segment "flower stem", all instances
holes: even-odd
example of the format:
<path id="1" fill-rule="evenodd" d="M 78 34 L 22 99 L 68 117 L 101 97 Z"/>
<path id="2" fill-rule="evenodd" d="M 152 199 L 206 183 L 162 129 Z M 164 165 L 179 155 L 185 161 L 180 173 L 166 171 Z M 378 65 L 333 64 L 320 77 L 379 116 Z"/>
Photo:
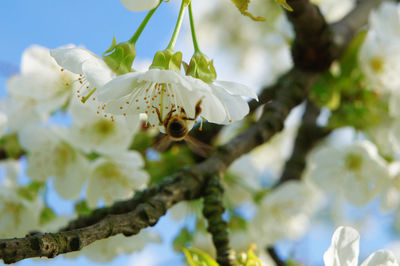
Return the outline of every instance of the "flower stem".
<path id="1" fill-rule="evenodd" d="M 188 7 L 189 11 L 189 17 L 191 30 L 193 43 L 194 49 L 196 54 L 197 53 L 201 53 L 201 52 L 198 45 L 196 34 L 194 22 L 192 11 L 192 3 L 190 3 Z"/>
<path id="2" fill-rule="evenodd" d="M 176 25 L 171 39 L 166 49 L 169 50 L 173 50 L 175 46 L 177 39 L 182 23 L 183 19 L 184 11 L 187 5 L 187 1 L 183 0 L 182 1 Z"/>
<path id="3" fill-rule="evenodd" d="M 143 31 L 150 19 L 162 2 L 161 0 L 158 5 L 153 9 L 148 12 L 146 16 L 142 22 L 139 26 L 135 33 L 132 37 L 128 42 L 132 44 L 136 44 L 137 41 Z"/>

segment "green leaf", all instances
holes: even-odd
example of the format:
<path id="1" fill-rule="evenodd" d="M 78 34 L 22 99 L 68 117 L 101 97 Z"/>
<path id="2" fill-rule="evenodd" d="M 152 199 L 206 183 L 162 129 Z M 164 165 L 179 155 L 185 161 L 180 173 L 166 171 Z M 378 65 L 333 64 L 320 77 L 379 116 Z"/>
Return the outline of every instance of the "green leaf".
<path id="1" fill-rule="evenodd" d="M 286 0 L 275 0 L 282 5 L 285 9 L 289 11 L 293 11 L 292 7 L 287 4 Z"/>
<path id="2" fill-rule="evenodd" d="M 247 261 L 245 265 L 248 266 L 262 266 L 262 264 L 259 258 L 254 254 L 253 249 L 250 248 L 247 253 Z"/>
<path id="3" fill-rule="evenodd" d="M 81 201 L 75 204 L 75 212 L 79 215 L 86 215 L 90 214 L 92 210 L 88 207 L 87 203 L 84 199 L 83 201 Z"/>
<path id="4" fill-rule="evenodd" d="M 0 151 L 4 151 L 5 154 L 7 158 L 9 158 L 18 159 L 24 152 L 21 147 L 19 143 L 17 134 L 11 134 L 3 136 L 0 140 Z"/>
<path id="5" fill-rule="evenodd" d="M 42 211 L 40 215 L 40 221 L 39 219 L 40 225 L 43 225 L 54 220 L 57 216 L 52 209 L 46 206 Z"/>
<path id="6" fill-rule="evenodd" d="M 248 6 L 250 2 L 250 0 L 231 0 L 235 5 L 241 13 L 243 15 L 250 17 L 252 20 L 257 21 L 263 21 L 266 19 L 260 16 L 256 17 L 249 12 L 246 10 L 248 10 Z"/>
<path id="7" fill-rule="evenodd" d="M 18 195 L 30 201 L 32 201 L 37 198 L 39 191 L 44 185 L 44 183 L 42 182 L 33 181 L 33 182 L 26 186 L 22 186 L 18 188 Z"/>
<path id="8" fill-rule="evenodd" d="M 187 262 L 189 266 L 218 266 L 218 263 L 209 255 L 203 251 L 202 251 L 198 249 L 192 248 L 189 249 L 183 248 L 183 251 L 185 255 L 186 259 Z"/>
<path id="9" fill-rule="evenodd" d="M 175 251 L 179 251 L 181 250 L 190 243 L 191 243 L 193 239 L 193 235 L 191 234 L 187 228 L 183 228 L 179 234 L 174 240 L 173 242 L 173 246 Z"/>
<path id="10" fill-rule="evenodd" d="M 250 246 L 250 247 L 247 252 L 243 252 L 238 255 L 237 258 L 236 262 L 238 262 L 234 265 L 247 266 L 262 266 L 261 260 L 256 256 L 254 252 L 255 246 Z"/>

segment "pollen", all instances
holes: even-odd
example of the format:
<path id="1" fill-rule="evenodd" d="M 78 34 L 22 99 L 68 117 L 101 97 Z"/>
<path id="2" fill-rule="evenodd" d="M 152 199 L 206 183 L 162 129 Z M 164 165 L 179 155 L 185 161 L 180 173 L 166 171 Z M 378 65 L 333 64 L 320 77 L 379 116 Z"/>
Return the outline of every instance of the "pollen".
<path id="1" fill-rule="evenodd" d="M 148 104 L 147 108 L 149 109 L 150 107 Z"/>
<path id="2" fill-rule="evenodd" d="M 154 114 L 155 112 L 153 109 L 152 113 Z"/>
<path id="3" fill-rule="evenodd" d="M 148 114 L 148 111 L 146 109 L 145 113 Z"/>
<path id="4" fill-rule="evenodd" d="M 80 90 L 77 90 L 78 95 L 80 92 Z"/>
<path id="5" fill-rule="evenodd" d="M 148 99 L 146 98 L 148 97 L 144 97 L 144 100 Z"/>
<path id="6" fill-rule="evenodd" d="M 129 104 L 129 101 L 126 101 L 126 104 Z"/>
<path id="7" fill-rule="evenodd" d="M 126 113 L 123 113 L 123 116 L 126 116 Z"/>
<path id="8" fill-rule="evenodd" d="M 137 107 L 137 110 L 141 109 L 139 108 L 141 107 Z"/>
<path id="9" fill-rule="evenodd" d="M 229 123 L 232 123 L 232 120 L 229 120 Z"/>
<path id="10" fill-rule="evenodd" d="M 165 107 L 165 109 L 168 109 L 168 107 Z"/>
<path id="11" fill-rule="evenodd" d="M 140 100 L 136 99 L 136 103 L 137 102 Z"/>
<path id="12" fill-rule="evenodd" d="M 67 82 L 64 84 L 67 86 L 69 86 L 69 83 Z"/>
<path id="13" fill-rule="evenodd" d="M 121 111 L 123 108 L 121 105 L 120 107 Z"/>
<path id="14" fill-rule="evenodd" d="M 104 117 L 107 118 L 107 115 L 105 113 Z"/>
<path id="15" fill-rule="evenodd" d="M 97 115 L 98 114 L 101 112 L 97 111 Z"/>
<path id="16" fill-rule="evenodd" d="M 170 95 L 173 97 L 174 97 L 174 94 Z"/>
<path id="17" fill-rule="evenodd" d="M 59 70 L 62 72 L 65 70 L 62 68 Z"/>

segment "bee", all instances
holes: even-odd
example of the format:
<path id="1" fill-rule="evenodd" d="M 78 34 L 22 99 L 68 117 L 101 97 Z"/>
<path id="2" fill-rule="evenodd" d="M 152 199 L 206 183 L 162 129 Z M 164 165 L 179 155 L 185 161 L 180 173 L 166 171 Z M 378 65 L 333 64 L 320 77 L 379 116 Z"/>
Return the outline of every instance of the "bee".
<path id="1" fill-rule="evenodd" d="M 166 136 L 157 144 L 157 149 L 162 150 L 166 149 L 171 143 L 171 141 L 180 141 L 184 140 L 188 143 L 190 148 L 197 154 L 203 157 L 207 157 L 211 151 L 212 147 L 188 135 L 189 131 L 187 124 L 187 121 L 194 121 L 198 118 L 202 110 L 201 106 L 202 100 L 201 98 L 197 103 L 195 107 L 195 116 L 192 118 L 188 117 L 183 107 L 180 108 L 179 114 L 174 112 L 178 110 L 173 106 L 164 119 L 162 119 L 160 111 L 156 106 L 152 106 L 156 111 L 159 121 L 160 125 L 163 125 L 166 133 Z"/>

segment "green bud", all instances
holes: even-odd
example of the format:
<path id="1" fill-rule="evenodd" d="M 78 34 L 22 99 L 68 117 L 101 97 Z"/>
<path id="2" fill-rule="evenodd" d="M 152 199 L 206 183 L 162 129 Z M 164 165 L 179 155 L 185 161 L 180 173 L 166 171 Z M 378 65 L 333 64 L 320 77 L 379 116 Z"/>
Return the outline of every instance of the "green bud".
<path id="1" fill-rule="evenodd" d="M 167 50 L 162 51 L 158 51 L 155 55 L 151 67 L 150 65 L 150 69 L 155 69 L 172 70 L 178 73 L 180 73 L 181 69 L 182 59 L 182 54 L 183 53 L 179 52 L 174 53 L 173 51 L 167 49 Z"/>
<path id="2" fill-rule="evenodd" d="M 207 83 L 210 83 L 216 79 L 217 75 L 215 69 L 213 65 L 213 60 L 209 61 L 207 57 L 203 54 L 198 52 L 193 55 L 193 56 L 186 70 L 186 75 L 192 76 L 192 77 L 200 79 Z"/>
<path id="3" fill-rule="evenodd" d="M 135 45 L 131 43 L 127 42 L 122 42 L 117 44 L 116 38 L 114 37 L 110 48 L 106 50 L 103 54 L 103 59 L 106 63 L 116 74 L 121 75 L 126 73 L 131 72 L 133 62 L 136 56 Z"/>

